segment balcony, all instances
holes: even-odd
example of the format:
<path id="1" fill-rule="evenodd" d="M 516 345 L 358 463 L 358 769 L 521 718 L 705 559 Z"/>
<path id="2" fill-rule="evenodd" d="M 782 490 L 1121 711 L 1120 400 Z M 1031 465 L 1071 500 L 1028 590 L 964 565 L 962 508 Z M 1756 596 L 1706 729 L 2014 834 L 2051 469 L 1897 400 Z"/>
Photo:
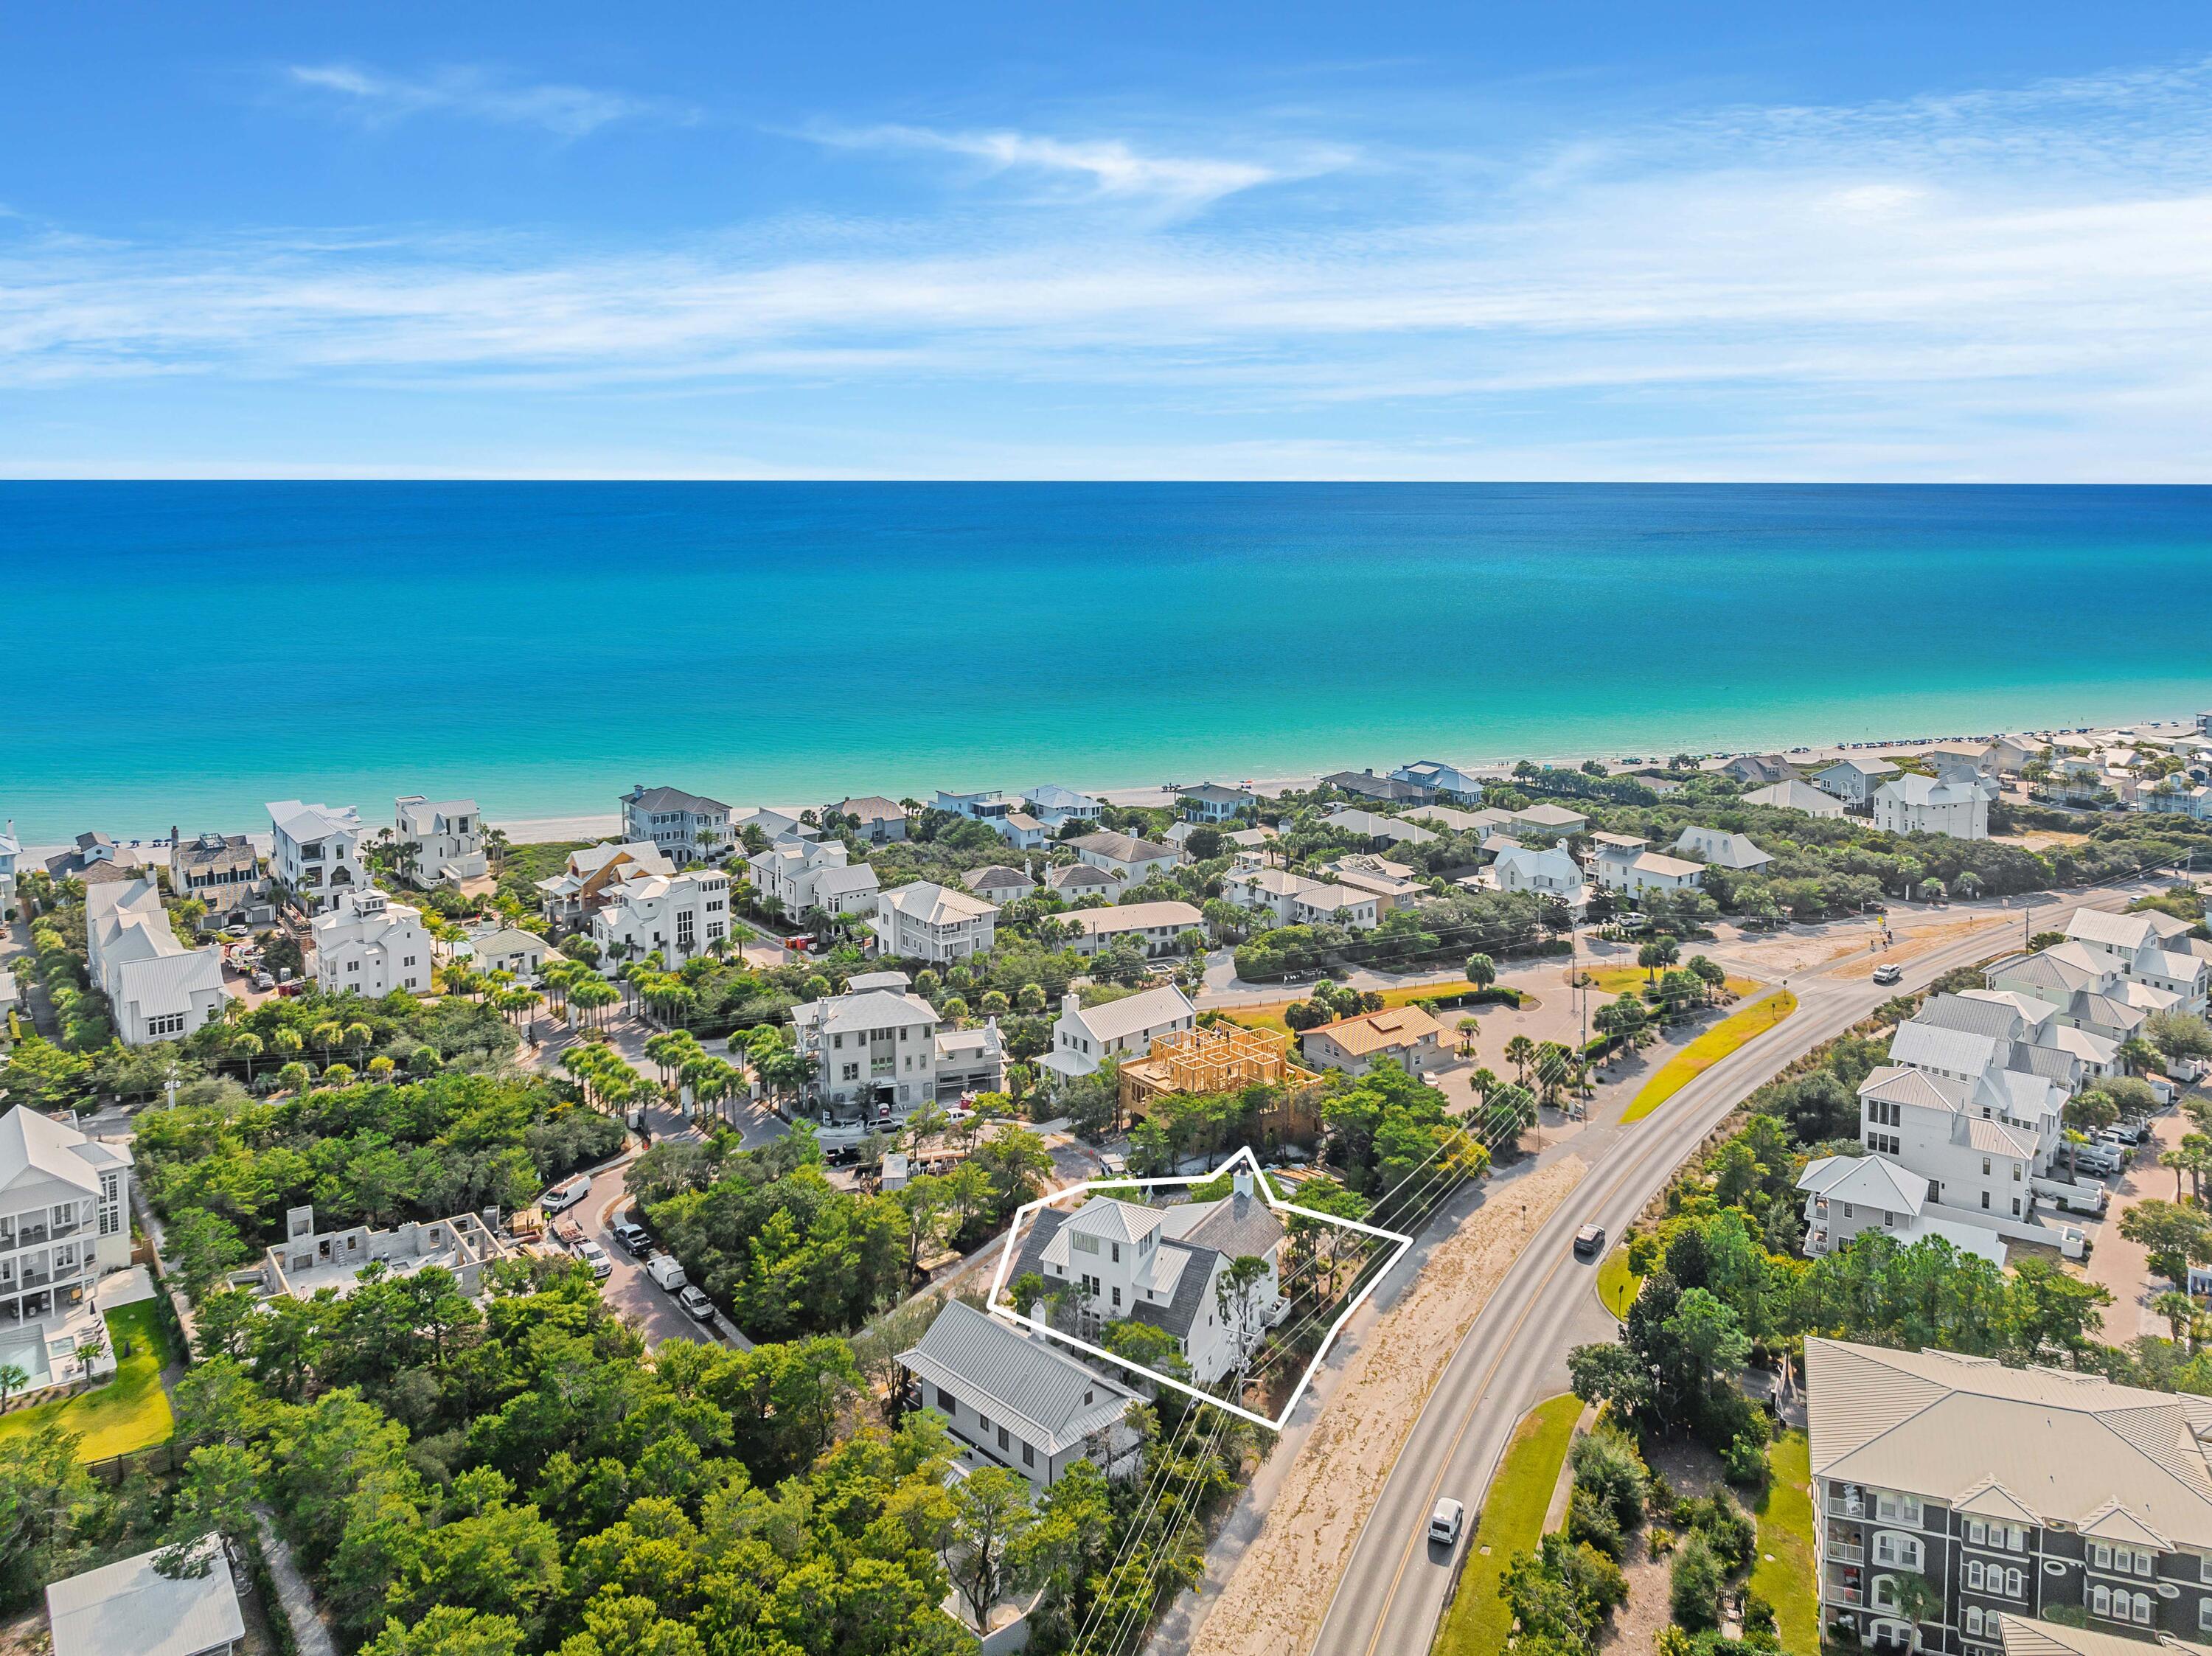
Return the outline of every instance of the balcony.
<path id="1" fill-rule="evenodd" d="M 1832 1562 L 1855 1566 L 1863 1564 L 1864 1556 L 1864 1547 L 1859 1543 L 1847 1543 L 1832 1540 L 1828 1544 L 1826 1556 Z"/>
<path id="2" fill-rule="evenodd" d="M 1865 1603 L 1864 1591 L 1861 1586 L 1831 1580 L 1826 1583 L 1822 1596 L 1828 1604 L 1862 1608 Z"/>
<path id="3" fill-rule="evenodd" d="M 1856 1520 L 1865 1519 L 1870 1515 L 1866 1503 L 1863 1498 L 1832 1495 L 1826 1501 L 1826 1510 L 1832 1516 Z"/>

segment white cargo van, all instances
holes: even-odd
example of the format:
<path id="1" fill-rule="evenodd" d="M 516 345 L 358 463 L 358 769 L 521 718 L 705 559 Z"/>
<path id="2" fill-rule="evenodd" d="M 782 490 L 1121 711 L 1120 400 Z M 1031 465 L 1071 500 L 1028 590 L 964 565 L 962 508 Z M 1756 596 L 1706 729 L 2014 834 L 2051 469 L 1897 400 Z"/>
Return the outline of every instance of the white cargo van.
<path id="1" fill-rule="evenodd" d="M 657 1253 L 647 1261 L 647 1269 L 653 1281 L 662 1289 L 672 1293 L 687 1285 L 688 1278 L 680 1263 L 672 1254 Z"/>

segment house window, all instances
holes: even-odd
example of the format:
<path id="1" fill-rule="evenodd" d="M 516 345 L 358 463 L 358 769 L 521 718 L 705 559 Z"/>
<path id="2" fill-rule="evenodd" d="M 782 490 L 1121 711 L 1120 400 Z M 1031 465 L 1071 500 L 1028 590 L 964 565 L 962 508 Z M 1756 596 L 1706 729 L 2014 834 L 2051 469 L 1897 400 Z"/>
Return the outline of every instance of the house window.
<path id="1" fill-rule="evenodd" d="M 946 1388 L 939 1386 L 938 1392 L 939 1407 L 949 1416 L 957 1414 L 957 1403 L 953 1394 Z"/>
<path id="2" fill-rule="evenodd" d="M 1033 1446 L 1025 1441 L 1021 1446 L 1022 1459 L 1024 1466 L 1035 1466 L 1035 1453 Z"/>
<path id="3" fill-rule="evenodd" d="M 2199 1600 L 2198 1620 L 2200 1632 L 2212 1631 L 2212 1597 Z"/>
<path id="4" fill-rule="evenodd" d="M 999 1449 L 1003 1453 L 1010 1448 L 1010 1434 L 1008 1429 L 1003 1426 L 996 1428 L 996 1438 Z"/>
<path id="5" fill-rule="evenodd" d="M 2131 1620 L 2137 1624 L 2147 1626 L 2150 1624 L 2152 1618 L 2152 1603 L 2148 1595 L 2138 1592 L 2131 1596 Z"/>

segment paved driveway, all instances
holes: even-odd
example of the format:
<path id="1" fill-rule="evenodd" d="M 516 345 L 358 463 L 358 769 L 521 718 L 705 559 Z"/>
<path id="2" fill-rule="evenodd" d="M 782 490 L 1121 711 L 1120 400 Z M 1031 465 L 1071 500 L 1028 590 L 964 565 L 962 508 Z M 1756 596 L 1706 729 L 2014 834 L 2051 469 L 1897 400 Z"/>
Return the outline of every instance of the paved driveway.
<path id="1" fill-rule="evenodd" d="M 2107 1342 L 2123 1345 L 2145 1332 L 2170 1338 L 2171 1325 L 2149 1310 L 2153 1301 L 2175 1285 L 2151 1273 L 2147 1249 L 2119 1234 L 2119 1221 L 2125 1211 L 2147 1198 L 2175 1199 L 2176 1182 L 2173 1171 L 2157 1165 L 2161 1152 L 2177 1147 L 2182 1136 L 2194 1128 L 2190 1118 L 2176 1108 L 2152 1118 L 2152 1137 L 2136 1149 L 2129 1167 L 2110 1186 L 2114 1194 L 2104 1221 L 2093 1222 L 2073 1217 L 2091 1234 L 2094 1246 L 2085 1271 L 2089 1280 L 2112 1292 L 2115 1302 L 2105 1311 L 2103 1337 Z M 2180 1185 L 2185 1198 L 2188 1185 L 2185 1174 Z"/>

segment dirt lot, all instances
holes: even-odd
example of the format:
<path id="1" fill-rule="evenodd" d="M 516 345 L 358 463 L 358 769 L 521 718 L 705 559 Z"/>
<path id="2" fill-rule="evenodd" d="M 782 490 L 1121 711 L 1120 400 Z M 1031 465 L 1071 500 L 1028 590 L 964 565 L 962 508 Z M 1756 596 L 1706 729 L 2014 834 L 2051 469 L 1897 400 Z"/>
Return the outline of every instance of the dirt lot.
<path id="1" fill-rule="evenodd" d="M 1490 1204 L 1432 1254 L 1419 1280 L 1365 1340 L 1270 1507 L 1265 1526 L 1207 1617 L 1192 1647 L 1193 1656 L 1277 1656 L 1309 1647 L 1364 1518 L 1374 1504 L 1412 1428 L 1454 1350 L 1530 1238 L 1586 1172 L 1585 1163 L 1571 1156 L 1515 1185 L 1515 1202 Z"/>
<path id="2" fill-rule="evenodd" d="M 1671 1622 L 1670 1592 L 1672 1557 L 1652 1559 L 1648 1548 L 1650 1521 L 1633 1538 L 1622 1567 L 1630 1590 L 1627 1602 L 1614 1614 L 1600 1642 L 1601 1656 L 1643 1656 L 1655 1648 L 1660 1631 Z M 1699 1498 L 1725 1486 L 1719 1458 L 1697 1444 L 1668 1442 L 1655 1446 L 1649 1461 L 1654 1472 L 1665 1477 L 1678 1495 Z"/>

